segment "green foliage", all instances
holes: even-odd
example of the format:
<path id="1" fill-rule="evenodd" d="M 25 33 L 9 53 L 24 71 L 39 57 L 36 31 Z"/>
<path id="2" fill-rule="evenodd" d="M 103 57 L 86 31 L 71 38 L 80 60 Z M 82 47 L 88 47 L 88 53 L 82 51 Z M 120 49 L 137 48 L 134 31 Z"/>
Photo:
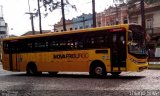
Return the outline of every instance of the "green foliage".
<path id="1" fill-rule="evenodd" d="M 39 1 L 43 3 L 43 8 L 44 6 L 46 12 L 47 11 L 49 10 L 51 12 L 59 7 L 61 7 L 61 2 L 56 0 L 41 0 Z"/>
<path id="2" fill-rule="evenodd" d="M 126 1 L 124 0 L 113 0 L 114 4 L 116 2 L 120 3 L 124 3 Z"/>
<path id="3" fill-rule="evenodd" d="M 45 11 L 49 11 L 48 10 L 52 12 L 54 10 L 60 7 L 61 7 L 61 1 L 55 0 L 40 0 L 41 3 L 42 1 L 44 8 L 45 6 Z M 75 9 L 76 9 L 76 6 L 71 4 L 70 3 L 68 0 L 64 0 L 64 5 L 67 6 L 71 7 Z"/>
<path id="4" fill-rule="evenodd" d="M 129 7 L 127 8 L 132 8 L 135 4 L 136 2 L 140 2 L 142 0 L 113 0 L 114 3 L 123 4 L 125 4 Z M 155 3 L 160 2 L 160 0 L 144 0 L 144 2 L 148 4 L 152 4 Z"/>
<path id="5" fill-rule="evenodd" d="M 142 1 L 140 0 L 113 0 L 113 2 L 124 3 L 124 2 L 129 5 L 131 5 L 139 1 Z M 160 0 L 144 0 L 145 3 L 152 4 L 153 3 L 160 2 Z"/>
<path id="6" fill-rule="evenodd" d="M 62 8 L 61 7 L 61 0 L 40 0 L 41 7 L 44 7 L 45 11 L 44 15 L 45 17 L 49 15 L 48 14 L 49 12 L 53 12 L 54 10 Z M 64 0 L 64 4 L 66 7 L 70 7 L 76 10 L 76 6 L 71 4 L 70 3 L 68 0 Z M 38 11 L 39 10 L 35 9 L 36 13 L 36 16 L 38 16 Z"/>
<path id="7" fill-rule="evenodd" d="M 145 0 L 145 2 L 150 4 L 158 2 L 160 2 L 160 0 Z"/>

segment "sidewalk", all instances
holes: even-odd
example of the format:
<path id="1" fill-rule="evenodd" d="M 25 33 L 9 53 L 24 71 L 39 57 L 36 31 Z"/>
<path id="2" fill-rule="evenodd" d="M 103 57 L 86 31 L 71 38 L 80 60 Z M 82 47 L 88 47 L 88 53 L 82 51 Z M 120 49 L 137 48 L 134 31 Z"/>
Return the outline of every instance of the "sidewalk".
<path id="1" fill-rule="evenodd" d="M 160 62 L 149 62 L 149 69 L 160 69 Z"/>
<path id="2" fill-rule="evenodd" d="M 160 57 L 152 57 L 148 58 L 149 63 L 148 61 L 149 67 L 149 69 L 160 69 Z"/>

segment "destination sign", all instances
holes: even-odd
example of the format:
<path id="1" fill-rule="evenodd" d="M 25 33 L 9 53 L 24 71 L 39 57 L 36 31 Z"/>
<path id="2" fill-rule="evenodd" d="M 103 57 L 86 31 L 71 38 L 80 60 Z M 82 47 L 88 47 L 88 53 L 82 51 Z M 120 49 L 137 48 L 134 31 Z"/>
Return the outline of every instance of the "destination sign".
<path id="1" fill-rule="evenodd" d="M 88 58 L 89 56 L 89 54 L 87 53 L 80 53 L 76 54 L 54 54 L 53 57 L 55 59 L 63 59 L 76 58 Z"/>

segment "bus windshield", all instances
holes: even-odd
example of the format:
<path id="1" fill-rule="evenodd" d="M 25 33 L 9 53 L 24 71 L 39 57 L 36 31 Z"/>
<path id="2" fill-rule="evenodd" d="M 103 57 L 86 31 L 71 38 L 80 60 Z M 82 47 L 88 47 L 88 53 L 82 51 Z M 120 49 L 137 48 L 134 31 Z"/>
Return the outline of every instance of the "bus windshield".
<path id="1" fill-rule="evenodd" d="M 145 55 L 146 54 L 145 45 L 140 44 L 139 42 L 130 42 L 129 45 L 129 52 L 133 54 L 138 54 L 136 55 L 140 54 L 144 55 L 143 54 Z"/>
<path id="2" fill-rule="evenodd" d="M 129 49 L 129 53 L 137 55 L 139 54 L 140 56 L 140 54 L 144 55 L 148 52 L 146 52 L 145 40 L 144 41 L 145 37 L 144 39 L 145 34 L 142 27 L 138 25 L 130 25 L 129 30 L 131 30 L 131 32 L 129 32 L 128 36 L 129 34 L 128 38 L 129 36 L 128 40 L 129 38 L 129 45 L 128 43 Z"/>

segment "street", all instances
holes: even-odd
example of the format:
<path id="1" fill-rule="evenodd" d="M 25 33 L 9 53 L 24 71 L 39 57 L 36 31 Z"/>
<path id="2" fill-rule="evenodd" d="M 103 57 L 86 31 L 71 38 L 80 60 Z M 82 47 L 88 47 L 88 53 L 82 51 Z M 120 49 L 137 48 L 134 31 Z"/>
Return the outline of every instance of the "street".
<path id="1" fill-rule="evenodd" d="M 160 90 L 159 92 L 160 86 L 160 71 L 158 70 L 146 70 L 142 72 L 123 72 L 120 77 L 112 77 L 112 76 L 108 74 L 109 75 L 105 78 L 101 79 L 95 78 L 90 78 L 88 74 L 89 73 L 74 73 L 68 72 L 60 73 L 56 76 L 51 76 L 46 73 L 40 76 L 28 76 L 23 72 L 12 72 L 6 71 L 2 69 L 2 65 L 0 65 L 0 96 L 31 96 L 52 96 L 76 96 L 74 95 L 83 96 L 98 96 L 96 95 L 103 96 L 145 96 L 159 96 L 160 94 Z"/>

